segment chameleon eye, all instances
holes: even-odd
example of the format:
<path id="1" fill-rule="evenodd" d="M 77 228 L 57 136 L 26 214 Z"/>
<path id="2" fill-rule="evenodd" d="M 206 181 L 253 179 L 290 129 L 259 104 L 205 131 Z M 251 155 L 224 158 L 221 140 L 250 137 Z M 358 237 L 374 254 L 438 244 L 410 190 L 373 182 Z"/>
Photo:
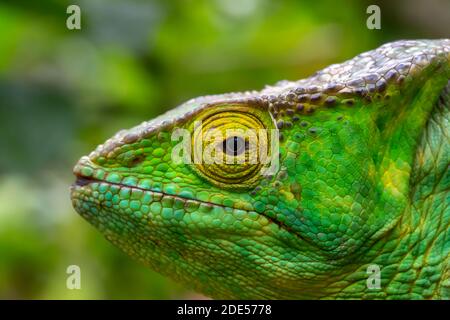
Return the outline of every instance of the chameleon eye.
<path id="1" fill-rule="evenodd" d="M 247 141 L 243 138 L 239 136 L 234 136 L 223 140 L 223 151 L 227 154 L 237 156 L 242 154 L 247 149 L 249 145 Z"/>
<path id="2" fill-rule="evenodd" d="M 255 108 L 238 105 L 234 106 L 219 106 L 204 111 L 194 120 L 192 140 L 193 160 L 193 169 L 202 177 L 214 184 L 224 188 L 249 188 L 255 184 L 260 177 L 262 169 L 268 164 L 261 160 L 270 157 L 270 129 L 274 128 L 273 121 L 269 114 Z"/>

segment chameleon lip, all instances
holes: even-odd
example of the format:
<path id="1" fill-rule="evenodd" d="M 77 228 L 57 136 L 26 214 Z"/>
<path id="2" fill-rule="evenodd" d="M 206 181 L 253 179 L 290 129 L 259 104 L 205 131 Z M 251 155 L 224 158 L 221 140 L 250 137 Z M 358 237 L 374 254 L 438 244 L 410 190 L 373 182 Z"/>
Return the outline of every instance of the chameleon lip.
<path id="1" fill-rule="evenodd" d="M 85 176 L 76 173 L 76 180 L 71 187 L 79 187 L 83 188 L 93 183 L 105 183 L 110 185 L 114 185 L 125 188 L 136 189 L 141 190 L 144 192 L 150 192 L 155 194 L 159 194 L 163 196 L 171 197 L 185 201 L 194 201 L 198 203 L 203 203 L 207 205 L 214 206 L 222 207 L 226 208 L 244 210 L 242 211 L 250 212 L 250 211 L 238 208 L 228 207 L 222 205 L 190 198 L 183 197 L 176 195 L 166 193 L 149 189 L 145 189 L 137 186 L 132 186 L 120 183 L 115 183 L 107 181 Z"/>
<path id="2" fill-rule="evenodd" d="M 234 209 L 238 209 L 247 212 L 257 212 L 255 211 L 249 211 L 244 209 L 229 207 L 222 205 L 203 201 L 196 199 L 187 198 L 176 195 L 168 194 L 160 191 L 156 191 L 148 189 L 144 189 L 136 186 L 131 186 L 120 183 L 113 183 L 108 181 L 100 180 L 95 178 L 89 177 L 84 176 L 76 172 L 76 180 L 72 186 L 72 188 L 82 188 L 87 186 L 93 183 L 106 183 L 111 185 L 115 185 L 121 187 L 133 189 L 137 189 L 141 190 L 145 192 L 149 192 L 160 195 L 170 197 L 184 201 L 193 201 L 202 204 L 202 203 L 211 206 Z M 285 224 L 263 213 L 257 213 L 263 216 L 271 223 L 277 225 L 281 229 L 286 231 L 296 236 L 305 242 L 309 242 L 307 240 L 292 230 Z"/>
<path id="3" fill-rule="evenodd" d="M 149 192 L 160 195 L 164 197 L 171 197 L 175 199 L 179 199 L 184 202 L 188 201 L 192 201 L 200 204 L 204 204 L 210 206 L 214 206 L 224 208 L 228 208 L 232 210 L 236 209 L 244 211 L 247 213 L 251 212 L 255 212 L 259 215 L 263 216 L 271 223 L 277 225 L 280 229 L 284 230 L 293 235 L 297 237 L 308 244 L 308 240 L 303 237 L 299 234 L 291 229 L 289 226 L 273 217 L 271 217 L 264 213 L 260 213 L 253 210 L 248 210 L 241 208 L 229 207 L 222 205 L 190 198 L 182 197 L 178 195 L 175 195 L 149 189 L 146 189 L 136 186 L 127 185 L 122 183 L 112 182 L 95 178 L 90 175 L 84 175 L 81 169 L 86 166 L 88 168 L 91 160 L 87 157 L 82 157 L 74 169 L 74 173 L 76 180 L 72 185 L 72 190 L 78 188 L 84 188 L 88 186 L 93 183 L 105 183 L 111 185 L 115 185 L 124 188 L 136 189 L 140 190 L 144 192 Z"/>

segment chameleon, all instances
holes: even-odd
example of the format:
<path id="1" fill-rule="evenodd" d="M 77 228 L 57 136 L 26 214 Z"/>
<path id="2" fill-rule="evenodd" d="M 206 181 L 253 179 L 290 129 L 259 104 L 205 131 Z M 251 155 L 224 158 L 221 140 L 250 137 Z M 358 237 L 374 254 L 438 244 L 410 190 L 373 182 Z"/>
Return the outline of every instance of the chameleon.
<path id="1" fill-rule="evenodd" d="M 190 100 L 149 121 L 119 132 L 78 161 L 73 170 L 77 180 L 71 187 L 71 200 L 75 210 L 123 252 L 154 270 L 198 292 L 215 299 L 448 299 L 450 290 L 449 176 L 450 132 L 450 39 L 404 40 L 388 43 L 339 64 L 334 64 L 300 81 L 282 81 L 261 90 L 205 96 Z M 205 161 L 201 156 L 196 158 L 193 149 L 203 151 L 209 147 L 220 160 L 229 155 L 230 161 Z M 222 140 L 207 135 L 213 130 L 232 133 Z M 244 135 L 249 129 L 263 133 L 254 137 Z M 265 160 L 258 156 L 261 149 L 267 150 Z"/>

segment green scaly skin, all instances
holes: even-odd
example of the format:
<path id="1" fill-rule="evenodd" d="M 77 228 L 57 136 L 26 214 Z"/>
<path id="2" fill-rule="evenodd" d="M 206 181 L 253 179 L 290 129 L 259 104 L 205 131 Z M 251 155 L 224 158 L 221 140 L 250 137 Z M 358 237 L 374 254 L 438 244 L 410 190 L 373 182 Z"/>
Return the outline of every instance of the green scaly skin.
<path id="1" fill-rule="evenodd" d="M 373 299 L 448 299 L 450 290 L 449 176 L 450 132 L 450 39 L 394 42 L 318 72 L 309 78 L 294 82 L 284 81 L 259 91 L 202 97 L 187 102 L 163 115 L 129 130 L 120 131 L 89 155 L 81 158 L 74 169 L 77 181 L 71 188 L 72 205 L 80 214 L 127 254 L 161 273 L 213 298 L 312 299 L 354 298 Z M 193 122 L 211 120 L 218 129 L 242 127 L 277 129 L 280 135 L 278 171 L 268 177 L 247 164 L 176 164 L 171 156 L 173 149 L 179 142 L 170 140 L 174 128 L 194 129 Z M 368 266 L 377 264 L 381 271 L 381 289 L 367 288 Z"/>

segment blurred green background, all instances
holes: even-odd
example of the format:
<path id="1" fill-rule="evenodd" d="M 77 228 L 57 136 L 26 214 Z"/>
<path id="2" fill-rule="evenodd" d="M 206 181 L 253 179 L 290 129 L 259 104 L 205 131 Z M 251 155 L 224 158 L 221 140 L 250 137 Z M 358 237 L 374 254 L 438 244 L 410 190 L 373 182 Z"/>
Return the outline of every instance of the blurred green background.
<path id="1" fill-rule="evenodd" d="M 449 37 L 450 23 L 450 0 L 370 1 L 318 1 L 219 0 L 179 1 L 87 0 L 83 1 L 46 0 L 38 1 L 4 1 L 0 1 L 0 298 L 86 299 L 113 298 L 201 298 L 198 295 L 132 261 L 109 243 L 71 208 L 68 186 L 74 181 L 71 170 L 77 159 L 120 129 L 130 127 L 155 116 L 194 96 L 261 88 L 282 79 L 297 80 L 329 64 L 339 62 L 386 42 L 403 38 L 428 38 Z M 66 9 L 69 4 L 78 4 L 81 8 L 82 30 L 66 29 Z M 66 268 L 73 263 L 81 268 L 81 290 L 67 290 L 66 285 Z M 378 4 L 381 9 L 381 30 L 367 30 L 366 25 L 368 4 Z"/>

